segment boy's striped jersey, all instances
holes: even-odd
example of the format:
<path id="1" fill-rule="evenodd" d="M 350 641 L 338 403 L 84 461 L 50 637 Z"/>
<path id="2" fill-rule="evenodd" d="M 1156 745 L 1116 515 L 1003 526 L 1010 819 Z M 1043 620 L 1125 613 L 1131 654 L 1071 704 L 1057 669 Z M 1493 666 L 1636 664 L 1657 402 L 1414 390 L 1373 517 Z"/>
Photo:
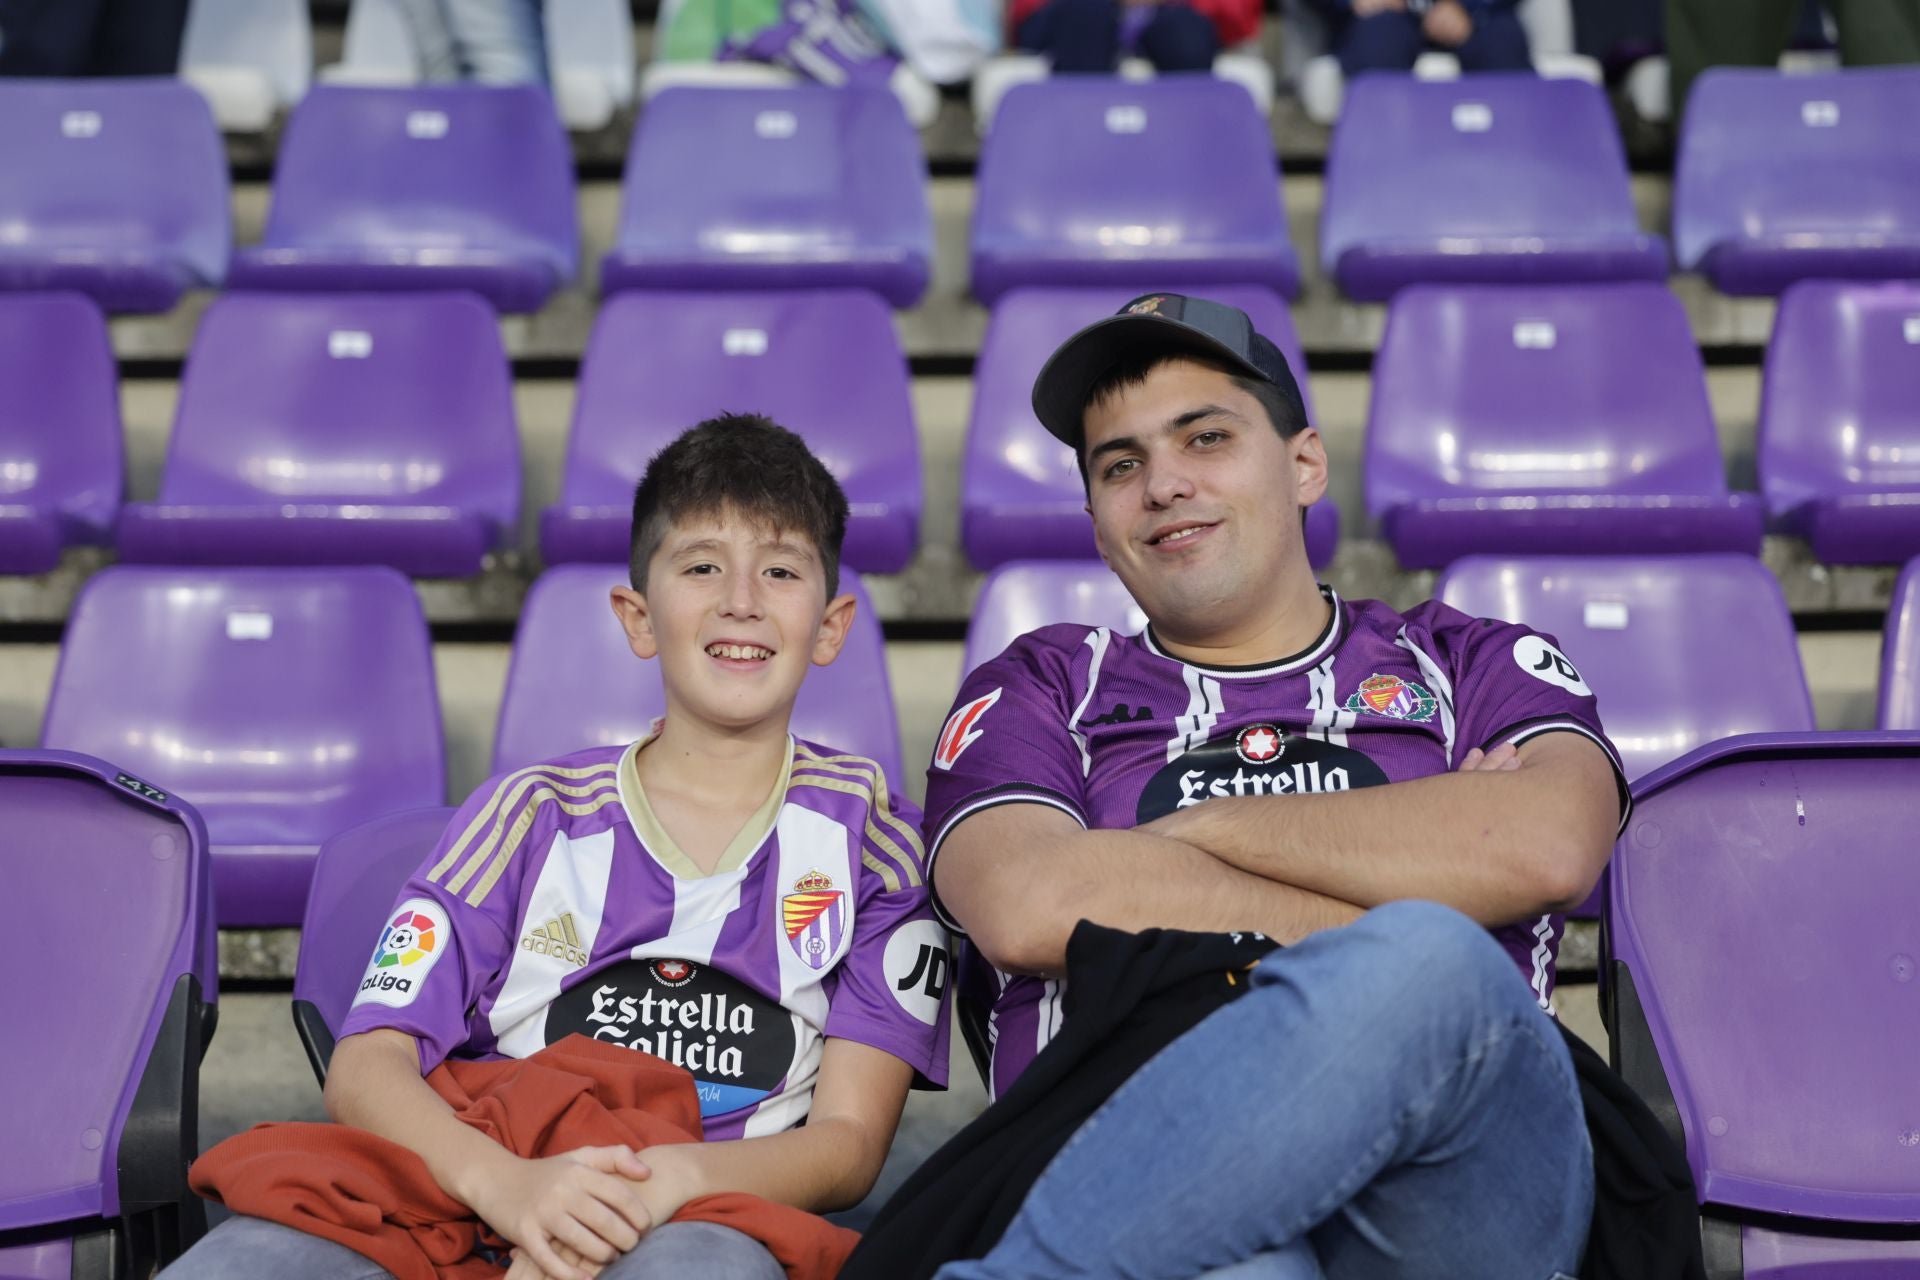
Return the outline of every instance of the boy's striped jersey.
<path id="1" fill-rule="evenodd" d="M 406 885 L 378 942 L 342 1035 L 388 1026 L 418 1038 L 423 1074 L 446 1058 L 524 1057 L 574 1031 L 655 1054 L 687 1068 L 696 1079 L 708 1139 L 784 1131 L 806 1117 L 825 1037 L 851 1039 L 894 1054 L 934 1086 L 947 1081 L 949 963 L 946 930 L 932 917 L 915 808 L 892 794 L 875 762 L 790 738 L 787 767 L 761 810 L 750 819 L 711 875 L 702 875 L 654 818 L 633 762 L 646 743 L 590 749 L 494 778 L 463 805 L 432 854 Z"/>

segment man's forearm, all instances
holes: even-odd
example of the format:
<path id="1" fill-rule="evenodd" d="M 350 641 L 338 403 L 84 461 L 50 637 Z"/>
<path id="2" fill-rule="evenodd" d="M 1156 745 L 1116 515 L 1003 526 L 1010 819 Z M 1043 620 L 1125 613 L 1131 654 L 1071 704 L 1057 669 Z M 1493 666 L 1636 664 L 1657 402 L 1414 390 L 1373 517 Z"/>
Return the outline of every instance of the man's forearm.
<path id="1" fill-rule="evenodd" d="M 1370 908 L 1388 901 L 1418 897 L 1448 904 L 1490 925 L 1528 919 L 1584 895 L 1610 844 L 1615 813 L 1610 770 L 1604 799 L 1596 800 L 1590 768 L 1561 757 L 1527 770 L 1447 774 L 1346 793 L 1215 799 L 1150 823 L 1148 829 L 1182 840 L 1243 871 Z M 1592 746 L 1568 738 L 1574 749 Z"/>
<path id="2" fill-rule="evenodd" d="M 1011 868 L 1005 894 L 981 885 L 981 910 L 970 912 L 950 901 L 964 924 L 978 917 L 984 927 L 972 931 L 999 968 L 1055 976 L 1065 972 L 1067 940 L 1081 918 L 1125 931 L 1164 928 L 1212 932 L 1238 930 L 1261 932 L 1284 944 L 1352 921 L 1362 913 L 1358 907 L 1333 897 L 1237 869 L 1188 844 L 1140 830 L 1095 830 L 1072 833 L 1048 850 L 1043 868 L 1023 859 Z M 994 927 L 1013 916 L 1021 923 L 1017 930 L 997 935 Z"/>

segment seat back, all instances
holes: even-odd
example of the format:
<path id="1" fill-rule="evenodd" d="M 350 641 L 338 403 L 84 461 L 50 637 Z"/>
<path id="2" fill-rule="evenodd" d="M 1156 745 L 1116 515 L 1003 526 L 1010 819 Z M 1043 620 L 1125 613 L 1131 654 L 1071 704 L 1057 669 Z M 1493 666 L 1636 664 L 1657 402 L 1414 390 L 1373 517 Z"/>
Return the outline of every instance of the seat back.
<path id="1" fill-rule="evenodd" d="M 431 252 L 539 261 L 561 282 L 573 279 L 579 262 L 571 148 L 548 95 L 540 86 L 435 85 L 404 87 L 316 86 L 293 111 L 279 149 L 264 247 L 359 256 L 373 262 Z"/>
<path id="2" fill-rule="evenodd" d="M 520 447 L 509 368 L 493 310 L 466 293 L 307 295 L 234 293 L 217 298 L 203 317 L 186 366 L 161 489 L 162 502 L 192 505 L 326 504 L 443 507 L 481 516 L 503 535 L 516 529 L 520 496 Z"/>
<path id="3" fill-rule="evenodd" d="M 1631 780 L 1708 742 L 1744 733 L 1811 731 L 1817 727 L 1790 614 L 1774 575 L 1752 556 L 1706 555 L 1663 558 L 1603 557 L 1506 558 L 1478 557 L 1454 562 L 1435 584 L 1435 597 L 1470 615 L 1512 621 L 1556 637 L 1598 699 L 1601 718 Z"/>
<path id="4" fill-rule="evenodd" d="M 1920 240 L 1920 133 L 1911 126 L 1920 113 L 1920 69 L 1887 67 L 1790 76 L 1772 70 L 1721 67 L 1708 69 L 1694 84 L 1686 105 L 1676 163 L 1673 197 L 1673 231 L 1677 264 L 1683 270 L 1702 270 L 1715 247 L 1753 242 L 1875 249 L 1897 241 L 1912 247 Z"/>
<path id="5" fill-rule="evenodd" d="M 1896 583 L 1888 615 L 1882 653 L 1877 724 L 1883 730 L 1920 730 L 1920 558 L 1906 565 Z"/>
<path id="6" fill-rule="evenodd" d="M 0 225 L 8 229 L 0 251 L 0 288 L 41 288 L 64 273 L 63 262 L 92 274 L 85 287 L 110 310 L 154 306 L 143 290 L 128 291 L 120 267 L 153 269 L 170 277 L 171 289 L 217 286 L 224 277 L 231 239 L 228 167 L 222 142 L 205 101 L 188 84 L 170 79 L 100 79 L 64 80 L 0 78 L 0 116 L 8 125 L 0 134 Z"/>
<path id="7" fill-rule="evenodd" d="M 633 490 L 652 457 L 695 423 L 734 409 L 764 414 L 803 437 L 844 488 L 851 508 L 842 562 L 862 572 L 899 572 L 918 546 L 922 483 L 908 368 L 887 306 L 863 289 L 780 293 L 640 293 L 615 296 L 601 309 L 583 361 L 562 490 L 562 505 L 598 509 L 607 528 L 581 549 L 600 561 L 626 560 Z M 561 555 L 549 544 L 549 559 L 587 558 L 578 552 Z"/>
<path id="8" fill-rule="evenodd" d="M 205 1227 L 200 1202 L 186 1187 L 186 1169 L 198 1147 L 197 1090 L 202 1005 L 213 993 L 200 982 L 210 908 L 205 828 L 191 807 L 114 764 L 66 752 L 0 750 L 0 858 L 8 887 L 0 899 L 0 961 L 15 975 L 0 1003 L 16 1051 L 0 1053 L 0 1088 L 12 1102 L 0 1110 L 0 1147 L 12 1155 L 0 1169 L 0 1248 L 9 1272 L 76 1254 L 86 1261 L 99 1242 L 60 1249 L 9 1249 L 9 1234 L 36 1226 L 95 1234 L 104 1219 L 123 1275 L 172 1258 Z M 153 1218 L 130 1231 L 131 1219 Z"/>
<path id="9" fill-rule="evenodd" d="M 880 85 L 805 85 L 759 88 L 669 88 L 650 98 L 634 131 L 625 167 L 619 233 L 602 288 L 707 288 L 866 287 L 881 293 L 897 306 L 910 305 L 925 290 L 934 241 L 921 143 L 892 94 Z"/>
<path id="10" fill-rule="evenodd" d="M 445 786 L 444 752 L 428 628 L 408 580 L 385 568 L 180 570 L 125 566 L 106 569 L 87 581 L 72 610 L 46 714 L 42 740 L 49 745 L 107 755 L 163 790 L 185 796 L 201 811 L 214 845 L 305 847 L 374 815 L 441 802 Z"/>
<path id="11" fill-rule="evenodd" d="M 985 570 L 1010 560 L 1041 558 L 1086 559 L 1096 555 L 1084 488 L 1073 450 L 1049 435 L 1032 412 L 1032 384 L 1049 355 L 1081 327 L 1114 313 L 1129 300 L 1158 286 L 1121 286 L 1098 288 L 1020 288 L 1007 293 L 995 306 L 977 357 L 961 484 L 962 538 L 970 561 Z M 1214 299 L 1245 311 L 1258 332 L 1273 340 L 1292 368 L 1313 422 L 1305 364 L 1288 309 L 1279 295 L 1262 286 L 1214 285 L 1166 289 Z"/>
<path id="12" fill-rule="evenodd" d="M 1920 896 L 1920 863 L 1912 855 L 1910 800 L 1920 786 L 1920 734 L 1753 735 L 1712 744 L 1642 780 L 1633 817 L 1610 868 L 1611 1043 L 1615 1066 L 1683 1136 L 1703 1205 L 1815 1220 L 1844 1235 L 1846 1225 L 1920 1222 L 1920 1197 L 1911 1174 L 1914 1133 L 1912 1064 L 1920 1050 L 1912 905 Z"/>
<path id="13" fill-rule="evenodd" d="M 305 95 L 311 80 L 313 63 L 311 17 L 305 0 L 191 0 L 180 56 L 183 73 L 191 76 L 196 70 L 242 68 L 257 72 L 270 87 L 275 101 L 283 106 L 296 103 Z"/>
<path id="14" fill-rule="evenodd" d="M 1920 501 L 1920 283 L 1851 284 L 1837 281 L 1803 281 L 1781 296 L 1767 353 L 1756 447 L 1760 485 L 1771 515 L 1790 518 L 1806 504 L 1882 495 L 1904 495 L 1908 503 Z"/>
<path id="15" fill-rule="evenodd" d="M 591 746 L 633 742 L 666 710 L 658 663 L 635 658 L 609 604 L 609 589 L 629 582 L 624 567 L 571 564 L 550 569 L 535 582 L 523 606 L 495 740 L 493 770 L 503 772 Z M 900 742 L 879 620 L 857 575 L 843 569 L 839 590 L 857 597 L 857 614 L 843 649 L 834 664 L 810 669 L 794 707 L 791 730 L 795 737 L 871 758 L 881 765 L 892 792 L 905 795 Z"/>
<path id="16" fill-rule="evenodd" d="M 1549 237 L 1568 245 L 1638 233 L 1621 139 L 1604 89 L 1581 80 L 1540 78 L 1529 72 L 1480 74 L 1449 81 L 1430 81 L 1402 75 L 1362 75 L 1349 84 L 1330 144 L 1320 228 L 1321 260 L 1326 270 L 1336 271 L 1344 254 L 1357 247 L 1430 246 L 1439 242 L 1512 252 L 1514 241 Z"/>
<path id="17" fill-rule="evenodd" d="M 1064 76 L 1017 86 L 1007 93 L 981 146 L 971 233 L 973 294 L 990 305 L 1009 288 L 1024 285 L 1124 285 L 1143 276 L 1175 275 L 1191 283 L 1260 283 L 1290 296 L 1298 287 L 1298 271 L 1283 215 L 1271 133 L 1243 87 L 1207 76 L 1169 76 L 1141 83 L 1106 77 Z"/>
<path id="18" fill-rule="evenodd" d="M 97 306 L 80 294 L 0 295 L 0 385 L 8 390 L 0 399 L 0 509 L 19 505 L 44 513 L 57 523 L 61 541 L 105 542 L 119 506 L 123 487 L 123 452 L 117 368 L 105 320 Z M 53 565 L 17 563 L 9 549 L 5 522 L 0 520 L 0 572 L 43 572 Z"/>
<path id="19" fill-rule="evenodd" d="M 317 1077 L 324 1083 L 338 1028 L 342 1025 L 382 930 L 406 881 L 425 861 L 456 811 L 447 807 L 428 807 L 382 816 L 340 832 L 323 843 L 317 856 L 303 924 L 293 992 L 293 1018 Z"/>
<path id="20" fill-rule="evenodd" d="M 1137 633 L 1146 626 L 1146 618 L 1118 578 L 1098 560 L 1068 561 L 1009 562 L 993 570 L 984 582 L 968 626 L 962 678 L 1003 651 L 1015 638 L 1046 625 L 1069 623 L 1108 627 L 1124 633 Z"/>
<path id="21" fill-rule="evenodd" d="M 1726 494 L 1727 488 L 1700 357 L 1684 308 L 1664 287 L 1643 282 L 1573 286 L 1414 286 L 1395 296 L 1376 363 L 1365 447 L 1367 509 L 1376 519 L 1397 506 L 1428 498 L 1562 494 Z"/>

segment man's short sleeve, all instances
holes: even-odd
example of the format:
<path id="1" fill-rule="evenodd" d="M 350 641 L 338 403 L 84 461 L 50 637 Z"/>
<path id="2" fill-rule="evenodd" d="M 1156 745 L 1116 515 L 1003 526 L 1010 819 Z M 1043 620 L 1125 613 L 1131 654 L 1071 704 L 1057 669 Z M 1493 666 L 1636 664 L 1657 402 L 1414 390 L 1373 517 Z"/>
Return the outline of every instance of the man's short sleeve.
<path id="1" fill-rule="evenodd" d="M 1053 626 L 1024 636 L 968 676 L 939 735 L 928 773 L 926 832 L 930 873 L 944 838 L 961 820 L 988 807 L 1015 802 L 1040 803 L 1062 810 L 1085 827 L 1087 762 L 1084 748 L 1070 730 L 1077 691 L 1084 682 L 1091 651 L 1086 642 L 1092 633 L 1087 627 Z"/>
<path id="2" fill-rule="evenodd" d="M 890 810 L 878 803 L 864 838 L 852 943 L 836 972 L 824 1033 L 827 1037 L 852 1040 L 887 1052 L 911 1065 L 922 1083 L 943 1088 L 947 1084 L 950 1028 L 951 958 L 948 933 L 932 913 L 921 844 L 914 829 L 920 814 L 905 802 L 894 801 Z"/>
<path id="3" fill-rule="evenodd" d="M 478 1003 L 510 961 L 519 893 L 513 873 L 534 859 L 515 858 L 506 877 L 480 891 L 473 885 L 455 883 L 470 860 L 487 856 L 488 842 L 509 796 L 510 776 L 483 786 L 459 809 L 430 856 L 407 882 L 385 919 L 350 1010 L 338 1032 L 340 1037 L 388 1027 L 416 1037 L 423 1076 L 468 1040 Z M 526 832 L 528 841 L 545 837 L 543 829 Z"/>
<path id="4" fill-rule="evenodd" d="M 1602 725 L 1596 699 L 1573 660 L 1552 636 L 1498 620 L 1470 618 L 1446 606 L 1432 605 L 1426 623 L 1448 662 L 1453 683 L 1456 761 L 1473 747 L 1488 750 L 1502 744 L 1518 745 L 1548 732 L 1574 732 L 1599 744 L 1615 770 L 1620 793 L 1622 831 L 1627 819 L 1631 802 L 1624 768 Z"/>

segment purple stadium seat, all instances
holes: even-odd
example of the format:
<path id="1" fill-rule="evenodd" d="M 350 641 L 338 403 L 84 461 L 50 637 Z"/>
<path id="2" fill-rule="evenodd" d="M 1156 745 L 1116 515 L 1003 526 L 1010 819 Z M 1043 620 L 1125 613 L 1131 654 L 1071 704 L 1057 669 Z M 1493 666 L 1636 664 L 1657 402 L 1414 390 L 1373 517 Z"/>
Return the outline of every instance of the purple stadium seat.
<path id="1" fill-rule="evenodd" d="M 1880 728 L 1891 730 L 1920 730 L 1920 557 L 1907 564 L 1896 585 L 1889 611 L 1883 647 L 1877 722 Z"/>
<path id="2" fill-rule="evenodd" d="M 1635 814 L 1610 864 L 1608 1017 L 1614 1064 L 1686 1148 L 1703 1209 L 1709 1270 L 1716 1276 L 1875 1279 L 1914 1275 L 1920 1251 L 1920 1184 L 1912 1177 L 1916 1140 L 1914 1062 L 1920 1055 L 1913 904 L 1920 895 L 1920 863 L 1912 857 L 1911 807 L 1920 779 L 1920 734 L 1753 735 L 1710 744 L 1640 780 Z"/>
<path id="3" fill-rule="evenodd" d="M 765 88 L 672 88 L 651 98 L 635 129 L 625 167 L 621 223 L 615 246 L 602 263 L 603 293 L 632 289 L 697 289 L 868 288 L 899 308 L 914 305 L 928 284 L 933 245 L 925 162 L 918 138 L 893 95 L 884 86 L 800 86 Z"/>
<path id="4" fill-rule="evenodd" d="M 1073 451 L 1049 436 L 1031 410 L 1032 385 L 1048 355 L 1074 332 L 1155 286 L 1076 288 L 1021 288 L 1007 293 L 994 307 L 978 356 L 961 483 L 961 538 L 972 565 L 985 570 L 1015 559 L 1085 559 L 1097 555 L 1083 486 Z M 1305 364 L 1288 310 L 1278 295 L 1261 286 L 1207 285 L 1167 289 L 1215 299 L 1247 311 L 1257 330 L 1274 340 L 1294 371 L 1312 421 Z M 1330 565 L 1338 542 L 1339 518 L 1334 502 L 1324 498 L 1308 512 L 1309 557 L 1316 569 Z"/>
<path id="5" fill-rule="evenodd" d="M 1742 733 L 1812 731 L 1817 727 L 1792 621 L 1775 576 L 1751 555 L 1704 555 L 1664 557 L 1467 558 L 1447 567 L 1435 585 L 1434 596 L 1470 615 L 1515 621 L 1556 637 L 1598 696 L 1602 720 L 1632 780 L 1706 743 Z M 1575 915 L 1593 919 L 1603 907 L 1598 888 Z"/>
<path id="6" fill-rule="evenodd" d="M 963 676 L 1000 653 L 1016 638 L 1042 626 L 1063 623 L 1104 626 L 1130 634 L 1141 631 L 1147 620 L 1118 578 L 1100 560 L 1007 562 L 994 569 L 983 584 L 968 627 L 963 665 Z"/>
<path id="7" fill-rule="evenodd" d="M 923 485 L 907 367 L 887 306 L 866 290 L 847 289 L 774 293 L 633 293 L 612 298 L 602 307 L 583 360 L 560 503 L 541 514 L 542 549 L 547 562 L 624 563 L 628 556 L 633 491 L 652 456 L 697 422 L 729 410 L 762 413 L 803 436 L 844 488 L 852 510 L 842 557 L 849 568 L 887 574 L 906 568 L 917 547 Z"/>
<path id="8" fill-rule="evenodd" d="M 303 924 L 293 992 L 293 1019 L 317 1077 L 323 1085 L 335 1042 L 334 1030 L 344 1021 L 371 955 L 406 880 L 423 864 L 456 811 L 448 807 L 429 807 L 383 816 L 342 831 L 324 842 L 317 853 Z"/>
<path id="9" fill-rule="evenodd" d="M 1872 284 L 1808 281 L 1790 287 L 1781 298 L 1766 359 L 1757 446 L 1760 485 L 1771 516 L 1807 540 L 1822 563 L 1901 563 L 1920 553 L 1920 282 Z"/>
<path id="10" fill-rule="evenodd" d="M 522 611 L 495 740 L 492 769 L 503 772 L 590 746 L 632 742 L 644 734 L 665 708 L 657 664 L 634 657 L 608 602 L 610 588 L 629 583 L 624 565 L 570 565 L 549 569 L 533 584 Z M 843 568 L 839 591 L 856 595 L 859 610 L 841 655 L 830 667 L 810 669 L 795 706 L 791 730 L 801 738 L 876 760 L 896 794 L 904 794 L 902 757 L 880 623 L 857 575 Z"/>
<path id="11" fill-rule="evenodd" d="M 444 802 L 444 753 L 428 632 L 417 598 L 406 579 L 386 568 L 179 570 L 122 566 L 97 573 L 83 588 L 70 617 L 41 735 L 45 744 L 104 755 L 164 790 L 183 795 L 202 812 L 212 843 L 216 906 L 222 927 L 290 927 L 301 920 L 316 846 L 338 831 L 375 815 Z"/>
<path id="12" fill-rule="evenodd" d="M 0 290 L 81 290 L 111 312 L 150 312 L 170 310 L 185 290 L 219 287 L 226 270 L 231 237 L 229 181 L 224 147 L 204 99 L 184 82 L 165 79 L 115 80 L 43 80 L 4 78 L 0 86 L 0 230 Z"/>
<path id="13" fill-rule="evenodd" d="M 11 1280 L 92 1280 L 149 1275 L 154 1264 L 168 1262 L 205 1230 L 204 1204 L 187 1187 L 187 1168 L 197 1151 L 198 1069 L 213 1006 L 206 829 L 192 808 L 106 761 L 60 751 L 0 750 L 0 862 L 5 868 L 5 894 L 0 896 L 0 962 L 15 977 L 3 1007 L 9 1041 L 0 1059 L 0 1150 L 0 1272 Z"/>
<path id="14" fill-rule="evenodd" d="M 437 85 L 403 88 L 324 86 L 314 87 L 294 110 L 279 149 L 270 214 L 262 244 L 236 252 L 229 281 L 233 288 L 327 292 L 471 289 L 505 312 L 534 311 L 578 273 L 578 240 L 570 144 L 545 90 L 534 86 Z"/>
<path id="15" fill-rule="evenodd" d="M 187 365 L 158 502 L 129 504 L 121 512 L 117 540 L 124 561 L 178 564 L 385 564 L 420 576 L 462 576 L 479 572 L 484 557 L 518 532 L 520 457 L 510 374 L 493 312 L 470 293 L 441 294 L 313 296 L 229 294 L 214 301 L 202 321 Z"/>
<path id="16" fill-rule="evenodd" d="M 971 235 L 971 286 L 974 296 L 990 306 L 1008 289 L 1023 285 L 1118 286 L 1166 272 L 1194 285 L 1262 284 L 1290 298 L 1299 288 L 1299 270 L 1287 231 L 1271 132 L 1242 86 L 1207 76 L 1174 76 L 1141 83 L 1108 77 L 1068 76 L 1015 86 L 1003 99 L 980 152 Z"/>
<path id="17" fill-rule="evenodd" d="M 1758 554 L 1763 520 L 1758 497 L 1728 492 L 1698 350 L 1684 308 L 1661 286 L 1644 283 L 1576 286 L 1416 286 L 1395 297 L 1376 362 L 1367 436 L 1365 489 L 1368 507 L 1407 568 L 1440 567 L 1468 553 L 1647 554 L 1724 551 Z"/>
<path id="18" fill-rule="evenodd" d="M 1920 69 L 1888 67 L 1790 76 L 1769 70 L 1714 68 L 1701 75 L 1688 99 L 1676 166 L 1672 228 L 1679 269 L 1704 272 L 1719 289 L 1732 294 L 1777 294 L 1796 280 L 1815 278 L 1885 278 L 1920 276 L 1920 129 Z"/>
<path id="19" fill-rule="evenodd" d="M 0 573 L 44 573 L 56 567 L 67 544 L 108 542 L 123 488 L 122 435 L 115 360 L 104 318 L 91 300 L 73 293 L 0 295 L 0 415 Z"/>
<path id="20" fill-rule="evenodd" d="M 1425 81 L 1401 75 L 1373 75 L 1351 82 L 1330 146 L 1321 225 L 1321 262 L 1350 298 L 1382 301 L 1406 285 L 1418 283 L 1561 283 L 1622 280 L 1665 280 L 1668 258 L 1664 241 L 1639 229 L 1617 126 L 1603 89 L 1583 81 L 1517 73 L 1473 75 L 1452 81 Z"/>

